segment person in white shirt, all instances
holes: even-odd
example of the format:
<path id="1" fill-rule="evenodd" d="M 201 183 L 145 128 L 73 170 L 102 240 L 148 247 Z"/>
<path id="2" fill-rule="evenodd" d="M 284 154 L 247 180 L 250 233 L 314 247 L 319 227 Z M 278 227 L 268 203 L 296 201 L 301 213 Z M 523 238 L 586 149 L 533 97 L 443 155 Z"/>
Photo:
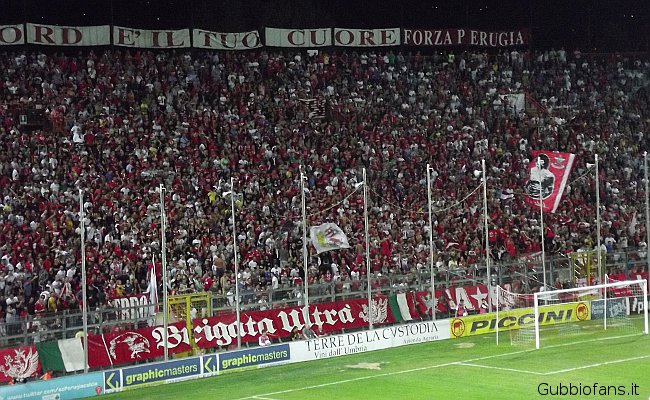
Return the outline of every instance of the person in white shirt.
<path id="1" fill-rule="evenodd" d="M 71 131 L 73 138 L 73 143 L 76 144 L 82 144 L 84 143 L 84 139 L 82 133 L 82 128 L 75 124 L 71 129 Z"/>
<path id="2" fill-rule="evenodd" d="M 260 333 L 259 341 L 259 345 L 262 347 L 266 347 L 271 345 L 272 344 L 271 340 L 268 335 L 267 331 L 264 329 L 262 329 Z"/>

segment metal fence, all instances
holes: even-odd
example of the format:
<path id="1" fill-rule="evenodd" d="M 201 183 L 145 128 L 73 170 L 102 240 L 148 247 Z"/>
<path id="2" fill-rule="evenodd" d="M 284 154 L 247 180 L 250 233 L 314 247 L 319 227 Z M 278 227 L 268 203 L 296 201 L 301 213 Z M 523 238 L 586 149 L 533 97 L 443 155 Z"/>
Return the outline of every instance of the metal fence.
<path id="1" fill-rule="evenodd" d="M 70 338 L 82 331 L 82 314 L 77 310 L 67 310 L 36 317 L 30 315 L 11 323 L 0 323 L 0 348 L 31 344 L 42 341 Z M 116 325 L 126 326 L 136 329 L 161 323 L 148 315 L 149 304 L 121 307 L 100 307 L 90 312 L 88 324 L 89 334 L 109 333 Z M 526 292 L 540 286 L 543 281 L 542 267 L 537 254 L 512 260 L 495 263 L 491 271 L 491 283 L 502 285 L 518 280 Z M 290 286 L 260 291 L 240 291 L 241 312 L 303 305 L 302 286 Z M 373 275 L 370 280 L 372 295 L 390 295 L 400 291 L 431 291 L 429 269 L 405 274 Z M 367 279 L 356 281 L 341 281 L 309 285 L 310 304 L 321 303 L 367 297 Z M 488 283 L 486 265 L 476 265 L 468 268 L 449 270 L 438 269 L 435 280 L 436 289 Z M 644 248 L 606 254 L 604 266 L 604 273 L 624 273 L 629 277 L 631 272 L 642 272 L 647 270 L 646 254 Z M 547 284 L 551 284 L 558 279 L 569 285 L 575 273 L 575 267 L 568 256 L 558 255 L 546 259 Z M 212 316 L 235 312 L 234 295 L 210 292 Z"/>

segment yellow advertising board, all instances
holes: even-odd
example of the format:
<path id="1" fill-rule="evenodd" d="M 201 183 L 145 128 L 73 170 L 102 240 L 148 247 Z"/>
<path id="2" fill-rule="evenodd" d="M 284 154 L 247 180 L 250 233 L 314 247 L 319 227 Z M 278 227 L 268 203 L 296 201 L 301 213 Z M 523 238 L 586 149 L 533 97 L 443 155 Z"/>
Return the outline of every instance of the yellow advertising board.
<path id="1" fill-rule="evenodd" d="M 590 311 L 589 302 L 575 302 L 554 305 L 540 306 L 538 318 L 541 325 L 550 325 L 562 323 L 590 320 Z M 450 325 L 451 337 L 454 338 L 491 333 L 496 332 L 497 322 L 497 313 L 487 313 L 452 319 Z M 534 309 L 531 307 L 504 311 L 500 311 L 498 317 L 498 326 L 499 330 L 509 330 L 518 329 L 522 327 L 534 325 L 535 318 Z"/>

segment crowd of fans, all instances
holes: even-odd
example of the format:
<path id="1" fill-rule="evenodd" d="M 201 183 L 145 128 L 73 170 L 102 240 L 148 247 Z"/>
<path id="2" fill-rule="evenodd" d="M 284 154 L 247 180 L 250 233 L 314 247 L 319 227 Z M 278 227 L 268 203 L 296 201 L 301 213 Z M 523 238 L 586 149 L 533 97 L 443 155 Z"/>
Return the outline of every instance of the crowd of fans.
<path id="1" fill-rule="evenodd" d="M 390 52 L 328 52 L 310 56 L 294 53 L 159 52 L 108 50 L 64 54 L 33 51 L 6 53 L 0 57 L 0 195 L 0 295 L 6 322 L 27 314 L 78 308 L 81 274 L 79 190 L 83 190 L 89 305 L 94 308 L 115 297 L 147 291 L 147 267 L 160 252 L 160 184 L 165 186 L 169 280 L 174 293 L 209 290 L 233 296 L 233 244 L 228 191 L 234 190 L 242 288 L 249 291 L 300 284 L 303 280 L 300 169 L 305 173 L 308 225 L 335 221 L 347 234 L 352 248 L 310 258 L 310 282 L 358 282 L 365 274 L 363 168 L 367 171 L 371 263 L 373 274 L 406 274 L 429 267 L 426 165 L 432 168 L 436 270 L 462 270 L 485 261 L 482 221 L 481 159 L 487 162 L 490 238 L 495 259 L 513 258 L 540 250 L 539 212 L 523 203 L 523 190 L 532 149 L 575 152 L 577 161 L 558 212 L 544 216 L 552 251 L 566 252 L 595 247 L 595 179 L 588 166 L 598 153 L 602 211 L 602 237 L 608 251 L 646 246 L 643 209 L 643 152 L 648 149 L 650 60 L 612 55 L 597 58 L 561 51 L 532 52 L 513 50 L 496 53 L 468 52 L 427 56 Z M 46 127 L 32 131 L 21 125 L 12 109 L 38 107 L 45 109 Z M 525 94 L 527 107 L 514 106 L 506 96 Z"/>

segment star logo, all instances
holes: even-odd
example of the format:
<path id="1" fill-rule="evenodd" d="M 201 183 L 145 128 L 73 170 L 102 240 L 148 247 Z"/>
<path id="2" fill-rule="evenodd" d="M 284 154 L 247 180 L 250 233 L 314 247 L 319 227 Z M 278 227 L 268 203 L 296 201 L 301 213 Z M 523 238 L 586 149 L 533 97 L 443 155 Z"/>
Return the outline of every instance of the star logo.
<path id="1" fill-rule="evenodd" d="M 476 300 L 476 304 L 477 304 L 480 306 L 487 297 L 488 295 L 486 291 L 486 293 L 482 293 L 479 288 L 480 287 L 476 286 L 476 294 L 469 295 Z"/>

